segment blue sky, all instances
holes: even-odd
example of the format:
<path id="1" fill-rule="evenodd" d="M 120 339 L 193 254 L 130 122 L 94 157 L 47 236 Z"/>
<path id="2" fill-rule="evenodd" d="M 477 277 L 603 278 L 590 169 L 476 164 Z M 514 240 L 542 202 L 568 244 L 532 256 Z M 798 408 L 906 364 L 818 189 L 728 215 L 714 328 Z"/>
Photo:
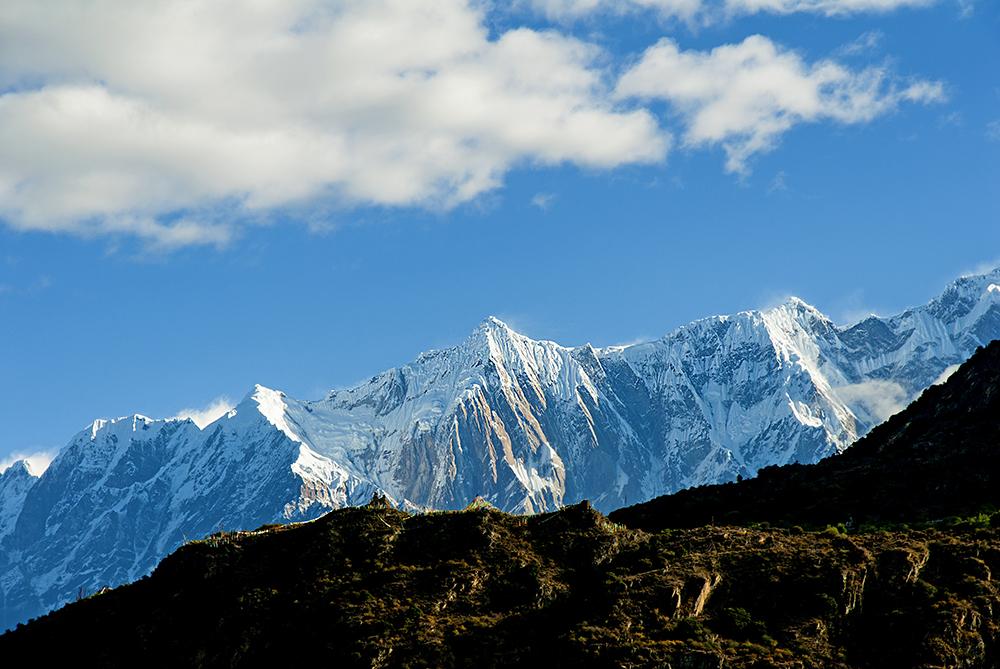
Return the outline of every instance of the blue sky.
<path id="1" fill-rule="evenodd" d="M 94 418 L 138 412 L 161 417 L 241 396 L 255 381 L 306 398 L 408 361 L 421 351 L 457 343 L 485 316 L 493 313 L 532 337 L 599 345 L 656 337 L 697 317 L 763 306 L 795 293 L 842 322 L 868 311 L 890 313 L 927 300 L 958 275 L 1000 260 L 1000 8 L 989 2 L 730 0 L 727 6 L 667 0 L 620 11 L 590 0 L 524 1 L 514 8 L 443 0 L 426 16 L 410 15 L 421 3 L 374 2 L 365 6 L 304 0 L 221 27 L 212 17 L 161 8 L 153 42 L 143 18 L 123 7 L 110 21 L 75 2 L 46 3 L 45 10 L 0 9 L 0 417 L 0 457 L 56 449 Z M 249 39 L 279 46 L 264 55 L 248 50 Z"/>

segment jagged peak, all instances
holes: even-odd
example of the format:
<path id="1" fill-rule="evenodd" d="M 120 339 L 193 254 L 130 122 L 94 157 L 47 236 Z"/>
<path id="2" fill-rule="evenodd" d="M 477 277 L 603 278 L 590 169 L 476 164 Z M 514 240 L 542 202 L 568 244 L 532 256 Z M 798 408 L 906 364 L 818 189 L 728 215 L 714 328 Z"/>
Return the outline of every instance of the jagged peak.
<path id="1" fill-rule="evenodd" d="M 498 328 L 509 332 L 513 332 L 509 325 L 499 318 L 493 315 L 489 315 L 481 321 L 480 326 L 486 328 Z"/>
<path id="2" fill-rule="evenodd" d="M 481 321 L 468 339 L 470 341 L 480 340 L 483 335 L 490 336 L 500 339 L 511 339 L 518 338 L 527 339 L 524 335 L 516 331 L 505 322 L 495 316 L 491 315 Z"/>
<path id="3" fill-rule="evenodd" d="M 1000 267 L 984 273 L 964 275 L 951 283 L 943 291 L 924 306 L 908 310 L 904 314 L 927 312 L 944 322 L 949 324 L 962 323 L 969 319 L 977 318 L 1000 302 Z"/>
<path id="4" fill-rule="evenodd" d="M 141 429 L 145 426 L 157 423 L 162 423 L 167 421 L 160 419 L 156 419 L 137 413 L 110 419 L 102 418 L 93 421 L 86 431 L 89 431 L 91 439 L 95 439 L 99 433 L 111 428 L 125 426 L 131 423 L 131 431 L 135 431 Z"/>
<path id="5" fill-rule="evenodd" d="M 239 405 L 250 403 L 259 404 L 262 402 L 277 401 L 283 400 L 286 396 L 284 392 L 271 388 L 255 382 L 249 389 L 242 400 L 240 401 Z"/>
<path id="6" fill-rule="evenodd" d="M 782 312 L 794 314 L 805 314 L 827 322 L 830 319 L 817 308 L 799 297 L 793 295 L 787 297 L 782 303 L 774 307 L 767 309 L 762 312 L 766 314 L 778 312 Z"/>
<path id="7" fill-rule="evenodd" d="M 294 441 L 301 442 L 302 440 L 292 428 L 287 419 L 287 411 L 289 400 L 284 392 L 267 387 L 260 384 L 254 384 L 244 398 L 230 415 L 244 418 L 262 416 L 265 420 L 284 433 Z"/>
<path id="8" fill-rule="evenodd" d="M 37 478 L 38 476 L 33 470 L 28 460 L 24 459 L 20 459 L 15 461 L 8 467 L 4 470 L 0 472 L 0 476 L 13 478 L 14 477 L 22 477 L 26 476 L 32 478 Z"/>
<path id="9" fill-rule="evenodd" d="M 466 339 L 463 343 L 446 351 L 457 351 L 476 352 L 477 355 L 497 344 L 504 346 L 508 344 L 528 340 L 525 336 L 518 333 L 500 319 L 491 315 L 482 320 Z"/>
<path id="10" fill-rule="evenodd" d="M 992 297 L 995 292 L 1000 292 L 1000 266 L 986 272 L 965 274 L 953 281 L 933 301 L 939 300 L 950 294 L 957 293 L 975 298 Z"/>

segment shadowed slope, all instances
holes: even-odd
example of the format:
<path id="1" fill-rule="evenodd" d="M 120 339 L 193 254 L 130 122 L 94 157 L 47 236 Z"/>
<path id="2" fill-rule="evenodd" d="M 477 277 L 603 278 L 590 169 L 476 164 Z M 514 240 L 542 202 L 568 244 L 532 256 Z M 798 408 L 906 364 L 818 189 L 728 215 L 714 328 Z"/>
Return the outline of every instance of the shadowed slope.
<path id="1" fill-rule="evenodd" d="M 0 657 L 13 666 L 179 667 L 184 666 L 295 666 L 313 661 L 340 667 L 804 667 L 996 666 L 997 627 L 993 612 L 1000 610 L 1000 593 L 990 575 L 1000 569 L 1000 533 L 990 529 L 881 533 L 853 535 L 730 528 L 706 528 L 649 534 L 616 526 L 584 503 L 553 514 L 522 518 L 487 509 L 411 516 L 383 505 L 341 510 L 306 524 L 249 533 L 223 534 L 183 546 L 142 581 L 82 600 L 0 637 Z"/>

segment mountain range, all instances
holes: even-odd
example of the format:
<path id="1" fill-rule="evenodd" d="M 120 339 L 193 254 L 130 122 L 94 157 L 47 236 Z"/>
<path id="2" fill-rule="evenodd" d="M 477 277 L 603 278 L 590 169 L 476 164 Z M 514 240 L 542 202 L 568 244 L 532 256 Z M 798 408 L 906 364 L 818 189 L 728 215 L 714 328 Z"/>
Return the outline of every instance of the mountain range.
<path id="1" fill-rule="evenodd" d="M 531 516 L 501 513 L 480 499 L 462 512 L 406 513 L 379 496 L 363 507 L 335 510 L 314 521 L 215 534 L 183 545 L 138 582 L 89 596 L 0 637 L 0 657 L 16 666 L 280 666 L 318 663 L 341 667 L 614 667 L 902 669 L 940 667 L 990 668 L 1000 666 L 1000 511 L 1000 340 L 981 348 L 949 378 L 845 451 L 816 464 L 767 467 L 758 478 L 681 491 L 604 517 L 586 502 Z"/>
<path id="2" fill-rule="evenodd" d="M 190 420 L 155 420 L 140 415 L 97 421 L 74 437 L 40 477 L 20 462 L 0 476 L 0 625 L 6 628 L 85 594 L 140 578 L 181 543 L 220 530 L 313 519 L 332 509 L 366 503 L 376 492 L 403 510 L 462 508 L 478 495 L 503 510 L 536 514 L 586 499 L 604 512 L 693 486 L 751 477 L 769 464 L 812 463 L 843 450 L 930 385 L 946 377 L 979 346 L 1000 337 L 1000 271 L 958 279 L 927 304 L 888 318 L 872 316 L 847 327 L 838 326 L 816 309 L 795 297 L 773 308 L 699 320 L 654 341 L 628 346 L 571 348 L 522 336 L 497 319 L 488 318 L 459 346 L 423 354 L 414 361 L 315 401 L 301 401 L 256 385 L 234 409 L 203 429 Z"/>

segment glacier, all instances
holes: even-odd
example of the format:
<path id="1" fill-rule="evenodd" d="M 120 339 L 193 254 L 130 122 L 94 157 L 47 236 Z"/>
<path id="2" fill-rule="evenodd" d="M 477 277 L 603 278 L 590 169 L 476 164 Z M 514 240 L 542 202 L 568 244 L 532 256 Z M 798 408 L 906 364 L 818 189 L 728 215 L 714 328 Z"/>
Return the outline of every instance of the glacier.
<path id="1" fill-rule="evenodd" d="M 929 303 L 888 318 L 873 316 L 843 327 L 795 297 L 773 308 L 702 319 L 655 340 L 628 346 L 568 346 L 527 338 L 495 318 L 487 318 L 458 346 L 421 354 L 416 360 L 318 400 L 304 401 L 255 385 L 235 408 L 203 428 L 188 419 L 157 420 L 139 415 L 96 421 L 74 437 L 39 477 L 19 462 L 0 475 L 0 625 L 5 629 L 80 596 L 142 577 L 179 544 L 220 530 L 249 529 L 266 523 L 308 521 L 334 508 L 365 503 L 376 492 L 411 510 L 462 508 L 477 496 L 511 512 L 535 513 L 587 499 L 604 512 L 688 487 L 752 476 L 763 466 L 812 462 L 841 451 L 972 354 L 977 347 L 1000 337 L 1000 271 L 959 278 Z"/>

